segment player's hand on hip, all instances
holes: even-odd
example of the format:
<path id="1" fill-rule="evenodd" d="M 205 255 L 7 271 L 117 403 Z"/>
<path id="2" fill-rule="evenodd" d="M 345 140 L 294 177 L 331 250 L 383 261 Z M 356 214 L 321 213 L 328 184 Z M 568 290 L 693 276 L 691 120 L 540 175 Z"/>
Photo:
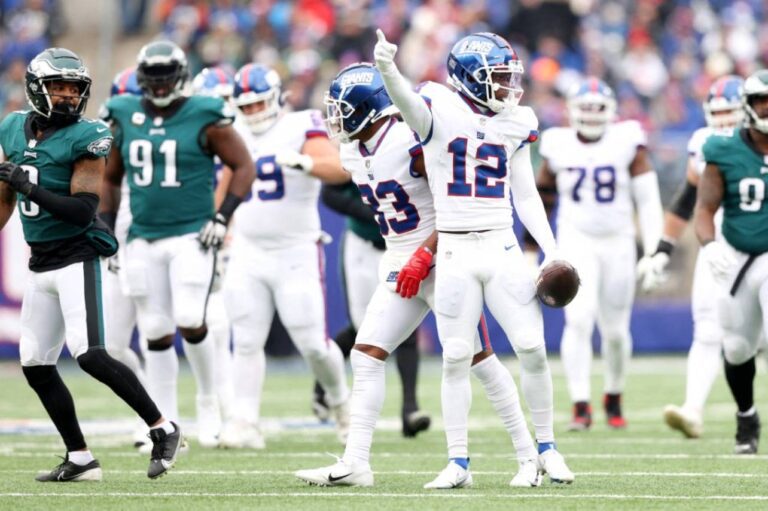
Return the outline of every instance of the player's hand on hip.
<path id="1" fill-rule="evenodd" d="M 721 279 L 728 276 L 732 269 L 736 266 L 737 262 L 735 255 L 727 246 L 720 242 L 716 241 L 712 241 L 703 246 L 702 253 L 708 263 L 713 275 L 717 278 Z"/>
<path id="2" fill-rule="evenodd" d="M 310 173 L 314 166 L 314 161 L 311 156 L 290 150 L 278 152 L 275 156 L 275 163 L 280 166 L 294 168 L 306 173 Z"/>
<path id="3" fill-rule="evenodd" d="M 637 277 L 643 292 L 650 292 L 657 288 L 667 280 L 667 276 L 666 268 L 669 262 L 669 255 L 663 252 L 657 252 L 652 255 L 647 255 L 640 259 L 636 268 Z"/>
<path id="4" fill-rule="evenodd" d="M 414 253 L 398 274 L 396 291 L 402 298 L 411 298 L 417 294 L 419 290 L 420 284 L 429 274 L 433 258 L 433 254 L 426 247 L 419 247 Z"/>
<path id="5" fill-rule="evenodd" d="M 395 68 L 394 59 L 398 49 L 398 46 L 392 43 L 388 42 L 382 30 L 377 28 L 377 42 L 374 48 L 374 59 L 377 67 L 383 72 L 388 71 Z"/>
<path id="6" fill-rule="evenodd" d="M 0 163 L 0 181 L 5 182 L 15 191 L 26 196 L 30 194 L 35 185 L 30 180 L 29 173 L 20 166 L 11 162 Z"/>
<path id="7" fill-rule="evenodd" d="M 227 220 L 221 213 L 217 213 L 214 217 L 205 224 L 200 231 L 198 237 L 199 241 L 204 249 L 208 249 L 212 247 L 218 248 L 223 244 L 227 231 Z"/>

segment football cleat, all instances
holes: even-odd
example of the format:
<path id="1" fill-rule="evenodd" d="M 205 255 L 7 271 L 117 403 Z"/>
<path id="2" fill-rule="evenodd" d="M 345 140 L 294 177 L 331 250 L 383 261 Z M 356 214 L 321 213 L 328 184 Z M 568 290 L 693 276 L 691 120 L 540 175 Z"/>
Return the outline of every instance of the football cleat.
<path id="1" fill-rule="evenodd" d="M 149 434 L 153 444 L 150 462 L 147 474 L 149 478 L 154 479 L 163 475 L 174 466 L 178 454 L 182 444 L 183 438 L 179 427 L 176 423 L 170 422 L 174 427 L 174 432 L 168 434 L 161 428 L 155 428 L 151 429 Z"/>
<path id="2" fill-rule="evenodd" d="M 63 462 L 49 472 L 43 472 L 37 475 L 35 479 L 40 482 L 73 482 L 90 481 L 97 482 L 102 480 L 102 471 L 98 460 L 94 459 L 86 465 L 78 465 L 69 461 L 68 453 L 63 459 Z"/>
<path id="3" fill-rule="evenodd" d="M 198 440 L 201 446 L 207 448 L 214 448 L 219 446 L 219 436 L 222 425 L 221 422 L 221 414 L 217 396 L 197 396 L 196 402 L 197 412 Z"/>
<path id="4" fill-rule="evenodd" d="M 753 413 L 755 414 L 745 417 L 737 415 L 737 424 L 736 443 L 734 449 L 735 454 L 757 454 L 761 427 L 759 416 L 757 412 Z"/>
<path id="5" fill-rule="evenodd" d="M 466 469 L 451 460 L 446 467 L 438 475 L 434 480 L 424 485 L 423 489 L 448 489 L 470 487 L 473 483 L 472 476 L 468 468 Z"/>
<path id="6" fill-rule="evenodd" d="M 349 433 L 350 421 L 350 416 L 349 401 L 346 401 L 338 405 L 331 407 L 331 412 L 335 422 L 337 437 L 342 444 L 345 444 Z"/>
<path id="7" fill-rule="evenodd" d="M 680 431 L 688 438 L 699 438 L 703 431 L 702 421 L 700 416 L 689 411 L 682 407 L 670 404 L 665 407 L 663 413 L 665 423 L 672 429 Z"/>
<path id="8" fill-rule="evenodd" d="M 538 464 L 536 459 L 528 459 L 519 462 L 519 469 L 517 473 L 509 483 L 511 487 L 536 487 L 540 486 L 542 478 L 538 468 Z"/>
<path id="9" fill-rule="evenodd" d="M 227 423 L 222 430 L 220 437 L 220 447 L 228 448 L 247 449 L 265 449 L 265 439 L 258 425 L 242 420 L 234 420 Z"/>
<path id="10" fill-rule="evenodd" d="M 621 394 L 604 394 L 604 401 L 603 401 L 607 419 L 608 426 L 615 429 L 621 429 L 626 428 L 627 423 L 622 414 L 621 405 Z"/>
<path id="11" fill-rule="evenodd" d="M 562 455 L 556 449 L 552 448 L 545 451 L 538 456 L 538 469 L 541 474 L 548 474 L 552 483 L 561 483 L 570 484 L 574 481 L 575 477 L 572 471 L 568 468 Z"/>
<path id="12" fill-rule="evenodd" d="M 350 486 L 369 487 L 374 485 L 374 477 L 369 465 L 357 464 L 350 464 L 337 457 L 338 461 L 333 465 L 316 469 L 300 470 L 293 473 L 297 478 L 310 484 L 320 486 Z"/>
<path id="13" fill-rule="evenodd" d="M 567 428 L 567 430 L 572 432 L 588 430 L 592 424 L 592 412 L 591 405 L 585 401 L 580 401 L 573 404 L 573 417 Z"/>
<path id="14" fill-rule="evenodd" d="M 420 432 L 428 430 L 431 424 L 431 419 L 429 415 L 419 410 L 416 410 L 404 415 L 402 419 L 402 433 L 404 437 L 409 438 L 415 437 Z"/>

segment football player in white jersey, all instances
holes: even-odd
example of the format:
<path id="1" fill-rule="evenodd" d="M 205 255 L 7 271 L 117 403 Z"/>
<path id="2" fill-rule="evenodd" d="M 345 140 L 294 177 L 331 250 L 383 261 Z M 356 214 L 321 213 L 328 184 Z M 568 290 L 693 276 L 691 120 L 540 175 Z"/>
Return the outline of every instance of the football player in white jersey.
<path id="1" fill-rule="evenodd" d="M 326 320 L 324 256 L 317 203 L 322 181 L 339 183 L 348 179 L 340 164 L 338 151 L 329 140 L 320 112 L 316 110 L 288 112 L 282 108 L 281 83 L 277 72 L 258 64 L 247 64 L 239 70 L 235 78 L 234 101 L 253 135 L 255 150 L 252 155 L 257 175 L 250 197 L 234 220 L 229 264 L 224 283 L 225 301 L 233 330 L 234 354 L 235 416 L 225 427 L 221 437 L 221 445 L 228 447 L 264 448 L 265 442 L 258 425 L 265 370 L 264 346 L 276 311 L 297 348 L 326 392 L 326 398 L 336 422 L 338 436 L 343 441 L 347 434 L 349 390 L 346 381 L 343 356 L 337 345 L 328 337 Z"/>
<path id="2" fill-rule="evenodd" d="M 614 122 L 616 104 L 612 90 L 603 82 L 593 77 L 575 84 L 568 97 L 568 109 L 571 127 L 557 127 L 546 130 L 542 135 L 539 151 L 543 160 L 536 182 L 543 195 L 556 193 L 558 202 L 557 225 L 558 246 L 578 270 L 582 280 L 580 292 L 565 309 L 565 324 L 561 346 L 561 355 L 574 408 L 569 430 L 576 431 L 590 428 L 592 422 L 590 378 L 592 357 L 592 334 L 596 321 L 601 335 L 601 347 L 606 367 L 603 402 L 609 427 L 622 428 L 627 425 L 621 410 L 621 397 L 632 347 L 629 325 L 635 289 L 635 271 L 636 251 L 633 200 L 636 205 L 645 253 L 653 253 L 660 239 L 663 220 L 656 173 L 652 170 L 646 148 L 646 135 L 636 121 Z"/>
<path id="3" fill-rule="evenodd" d="M 439 234 L 435 288 L 435 313 L 443 350 L 442 408 L 450 461 L 432 484 L 459 486 L 469 478 L 466 424 L 471 403 L 470 372 L 476 323 L 485 302 L 506 333 L 521 363 L 523 392 L 530 410 L 538 444 L 540 469 L 554 481 L 570 483 L 575 479 L 554 443 L 552 379 L 546 355 L 540 304 L 536 300 L 536 287 L 512 229 L 512 200 L 522 221 L 545 251 L 545 263 L 558 259 L 556 244 L 536 187 L 530 160 L 530 142 L 537 140 L 537 119 L 531 108 L 518 106 L 521 95 L 522 62 L 506 40 L 492 33 L 477 33 L 458 40 L 448 56 L 449 81 L 453 89 L 429 81 L 418 94 L 412 90 L 393 62 L 398 46 L 388 43 L 380 29 L 374 56 L 390 97 L 422 144 L 425 163 L 436 212 L 436 228 Z"/>
<path id="4" fill-rule="evenodd" d="M 387 248 L 379 268 L 379 284 L 368 307 L 351 354 L 354 379 L 351 404 L 351 424 L 344 457 L 332 466 L 296 472 L 297 478 L 323 486 L 373 486 L 373 475 L 369 463 L 373 432 L 384 401 L 385 387 L 385 362 L 391 352 L 400 345 L 419 324 L 434 305 L 434 274 L 431 270 L 433 253 L 436 245 L 435 214 L 432 195 L 426 180 L 422 150 L 409 127 L 396 116 L 397 112 L 387 94 L 378 70 L 370 64 L 360 63 L 344 68 L 334 80 L 326 97 L 327 119 L 330 130 L 342 139 L 341 156 L 343 165 L 359 188 L 366 203 L 373 209 Z M 520 469 L 510 484 L 523 487 L 538 486 L 537 452 L 527 427 L 513 379 L 492 351 L 489 344 L 484 345 L 476 334 L 472 372 L 481 380 L 491 402 L 503 420 L 516 448 Z M 458 486 L 470 486 L 473 480 L 469 477 Z M 426 488 L 450 488 L 456 486 L 430 485 Z"/>
<path id="5" fill-rule="evenodd" d="M 719 130 L 731 130 L 742 125 L 744 118 L 741 96 L 743 81 L 739 76 L 727 75 L 714 82 L 703 105 L 707 126 L 694 131 L 688 144 L 688 158 L 685 181 L 665 216 L 663 236 L 655 253 L 642 259 L 638 264 L 638 274 L 645 290 L 652 290 L 664 281 L 666 269 L 672 251 L 693 214 L 698 184 L 705 167 L 702 148 L 708 137 Z M 693 339 L 688 357 L 685 401 L 682 406 L 668 404 L 664 410 L 664 420 L 671 428 L 681 431 L 687 438 L 698 438 L 703 432 L 703 409 L 712 386 L 720 370 L 723 334 L 717 315 L 717 285 L 704 257 L 697 257 L 693 280 L 691 301 L 694 325 Z M 722 217 L 722 209 L 715 218 L 718 231 Z"/>

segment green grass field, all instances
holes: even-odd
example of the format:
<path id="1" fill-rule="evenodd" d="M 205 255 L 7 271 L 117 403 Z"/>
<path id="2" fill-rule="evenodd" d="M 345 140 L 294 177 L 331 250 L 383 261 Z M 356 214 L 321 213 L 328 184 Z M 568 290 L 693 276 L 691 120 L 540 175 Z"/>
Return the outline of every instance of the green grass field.
<path id="1" fill-rule="evenodd" d="M 559 360 L 554 359 L 558 445 L 578 478 L 572 486 L 555 486 L 546 481 L 543 487 L 523 490 L 507 487 L 516 469 L 510 442 L 476 383 L 469 440 L 475 486 L 470 489 L 432 493 L 421 489 L 446 463 L 444 439 L 438 419 L 431 430 L 415 439 L 402 439 L 398 428 L 399 382 L 392 366 L 388 375 L 387 403 L 374 441 L 372 465 L 377 478 L 374 488 L 354 489 L 309 487 L 292 476 L 294 470 L 329 465 L 335 461 L 325 453 L 342 454 L 331 427 L 318 425 L 309 414 L 310 380 L 299 361 L 270 360 L 263 407 L 268 445 L 265 451 L 203 450 L 192 439 L 190 452 L 179 457 L 175 470 L 155 482 L 146 478 L 147 457 L 137 454 L 130 444 L 131 412 L 102 385 L 87 377 L 70 363 L 62 363 L 62 372 L 73 393 L 91 448 L 105 469 L 102 483 L 35 483 L 34 474 L 53 467 L 64 452 L 63 444 L 48 425 L 46 416 L 34 393 L 28 388 L 16 362 L 0 363 L 0 509 L 140 509 L 274 509 L 297 510 L 324 509 L 419 509 L 566 509 L 695 509 L 768 509 L 768 455 L 734 456 L 731 452 L 735 428 L 734 407 L 723 379 L 717 382 L 706 413 L 704 438 L 690 441 L 667 429 L 661 420 L 662 405 L 682 402 L 685 362 L 682 357 L 635 359 L 624 402 L 629 428 L 625 431 L 608 431 L 599 404 L 602 381 L 598 374 L 593 381 L 596 424 L 589 433 L 567 433 L 563 430 L 570 412 Z M 420 396 L 423 408 L 439 418 L 439 360 L 428 358 L 422 366 Z M 189 371 L 183 371 L 181 389 L 182 417 L 193 417 L 193 383 Z M 762 369 L 756 383 L 757 402 L 768 414 L 768 378 Z M 514 358 L 505 361 L 516 371 Z M 45 425 L 39 433 L 27 431 Z"/>

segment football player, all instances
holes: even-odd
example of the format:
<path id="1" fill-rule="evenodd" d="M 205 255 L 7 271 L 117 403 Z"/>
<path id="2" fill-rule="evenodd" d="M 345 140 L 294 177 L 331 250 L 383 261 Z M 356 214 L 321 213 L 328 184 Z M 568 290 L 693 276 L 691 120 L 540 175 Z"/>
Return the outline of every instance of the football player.
<path id="1" fill-rule="evenodd" d="M 548 473 L 553 481 L 572 482 L 574 478 L 554 444 L 552 379 L 546 355 L 540 304 L 535 300 L 536 292 L 533 276 L 528 270 L 512 229 L 512 200 L 520 218 L 545 252 L 545 263 L 558 259 L 556 244 L 534 182 L 529 143 L 538 139 L 536 114 L 529 108 L 517 106 L 522 95 L 523 64 L 507 41 L 492 33 L 479 33 L 462 38 L 453 46 L 447 61 L 451 89 L 431 81 L 418 92 L 412 90 L 393 62 L 398 46 L 388 43 L 380 29 L 374 55 L 390 97 L 421 142 L 436 213 L 436 228 L 439 234 L 435 288 L 435 315 L 443 350 L 442 405 L 450 462 L 431 484 L 438 486 L 459 486 L 470 477 L 468 467 L 468 445 L 466 423 L 471 401 L 470 373 L 475 325 L 485 303 L 501 325 L 521 362 L 523 393 L 530 409 L 538 443 L 540 469 Z"/>
<path id="2" fill-rule="evenodd" d="M 187 58 L 179 47 L 167 40 L 146 44 L 138 54 L 137 78 L 143 96 L 119 95 L 106 102 L 105 115 L 111 121 L 116 138 L 107 166 L 103 210 L 109 212 L 117 211 L 122 179 L 126 174 L 130 191 L 131 220 L 124 260 L 129 293 L 136 304 L 139 328 L 147 340 L 146 370 L 151 392 L 164 412 L 172 417 L 178 417 L 177 394 L 178 360 L 172 343 L 177 326 L 185 342 L 185 351 L 197 383 L 198 440 L 202 446 L 216 446 L 221 425 L 214 373 L 214 342 L 210 337 L 205 318 L 209 292 L 214 271 L 215 251 L 223 241 L 230 218 L 250 189 L 254 174 L 247 147 L 232 126 L 234 112 L 222 99 L 202 96 L 185 97 L 182 93 L 188 78 Z M 214 155 L 234 170 L 226 196 L 215 212 L 213 195 Z"/>
<path id="3" fill-rule="evenodd" d="M 235 418 L 227 424 L 221 438 L 221 445 L 228 447 L 264 448 L 264 438 L 258 426 L 265 370 L 264 346 L 276 311 L 291 338 L 325 391 L 336 425 L 338 437 L 343 441 L 347 434 L 349 390 L 346 381 L 343 354 L 327 334 L 324 282 L 325 275 L 322 238 L 317 202 L 322 181 L 336 183 L 347 179 L 340 165 L 338 150 L 330 143 L 319 110 L 288 112 L 283 108 L 280 77 L 275 70 L 253 63 L 242 66 L 235 78 L 234 101 L 252 133 L 256 150 L 252 155 L 257 175 L 249 200 L 238 210 L 233 227 L 230 260 L 224 282 L 225 300 L 233 331 L 234 352 Z"/>
<path id="4" fill-rule="evenodd" d="M 694 215 L 694 224 L 697 236 L 702 245 L 702 255 L 712 272 L 717 288 L 717 305 L 723 337 L 723 352 L 725 360 L 725 376 L 738 408 L 735 454 L 753 454 L 757 452 L 760 433 L 760 420 L 754 404 L 753 387 L 755 372 L 755 357 L 768 315 L 767 293 L 768 285 L 768 206 L 765 201 L 768 178 L 765 161 L 768 154 L 768 70 L 760 70 L 748 77 L 744 82 L 741 96 L 748 126 L 716 131 L 706 140 L 702 150 L 706 165 L 699 184 Z M 722 236 L 717 234 L 715 216 L 722 206 Z"/>
<path id="5" fill-rule="evenodd" d="M 616 103 L 613 92 L 605 83 L 594 77 L 575 84 L 568 96 L 567 103 L 571 126 L 547 129 L 542 135 L 539 150 L 543 160 L 537 179 L 537 186 L 549 207 L 558 201 L 557 226 L 558 246 L 579 272 L 582 283 L 579 293 L 565 309 L 565 326 L 562 337 L 561 354 L 573 407 L 573 418 L 567 429 L 574 431 L 587 429 L 592 425 L 591 392 L 592 334 L 596 321 L 600 332 L 603 357 L 606 365 L 603 402 L 609 427 L 624 428 L 627 423 L 622 413 L 621 402 L 632 345 L 629 324 L 635 289 L 635 270 L 636 252 L 633 201 L 637 210 L 645 253 L 653 253 L 660 239 L 663 220 L 656 173 L 652 169 L 648 156 L 645 133 L 636 121 L 615 122 Z"/>
<path id="6" fill-rule="evenodd" d="M 28 66 L 25 79 L 27 100 L 32 110 L 11 113 L 0 124 L 0 193 L 0 230 L 5 226 L 17 201 L 25 238 L 31 249 L 30 270 L 22 305 L 20 351 L 22 369 L 29 385 L 35 391 L 62 438 L 67 450 L 63 462 L 51 471 L 37 476 L 41 482 L 98 481 L 103 477 L 100 465 L 87 446 L 77 420 L 73 399 L 56 369 L 56 364 L 65 342 L 72 356 L 83 370 L 107 386 L 130 406 L 147 424 L 154 445 L 148 472 L 150 478 L 160 477 L 173 465 L 181 442 L 179 427 L 164 417 L 130 369 L 106 353 L 104 333 L 109 324 L 105 319 L 102 298 L 103 257 L 113 256 L 117 249 L 117 241 L 111 231 L 95 220 L 105 163 L 113 140 L 107 124 L 82 117 L 90 95 L 91 79 L 81 59 L 71 51 L 61 48 L 50 48 L 37 55 Z"/>
<path id="7" fill-rule="evenodd" d="M 373 475 L 369 463 L 373 431 L 384 401 L 386 360 L 391 352 L 415 330 L 435 303 L 432 261 L 437 241 L 433 200 L 425 175 L 422 150 L 409 127 L 396 116 L 397 112 L 387 94 L 378 70 L 370 64 L 360 63 L 345 68 L 335 78 L 325 99 L 329 129 L 342 140 L 341 153 L 342 163 L 360 190 L 363 198 L 374 213 L 387 246 L 379 268 L 379 283 L 367 309 L 350 356 L 354 379 L 351 406 L 351 423 L 344 456 L 337 464 L 319 469 L 297 471 L 296 476 L 305 481 L 324 486 L 373 486 Z M 540 481 L 536 459 L 536 450 L 521 409 L 516 387 L 510 374 L 493 353 L 487 338 L 483 344 L 476 334 L 472 371 L 481 381 L 492 404 L 502 418 L 516 448 L 520 469 L 510 484 L 523 487 L 538 486 Z M 456 486 L 470 486 L 473 480 L 469 477 Z M 449 488 L 454 486 L 430 484 L 427 488 Z"/>
<path id="8" fill-rule="evenodd" d="M 711 134 L 721 130 L 731 131 L 742 126 L 744 116 L 741 100 L 742 78 L 730 75 L 722 77 L 713 83 L 703 107 L 707 126 L 695 131 L 688 144 L 688 157 L 685 180 L 664 218 L 664 234 L 654 254 L 643 258 L 637 265 L 638 276 L 644 290 L 653 290 L 666 279 L 666 268 L 671 254 L 693 214 L 697 187 L 705 167 L 702 151 L 703 144 Z M 687 363 L 686 397 L 682 406 L 667 405 L 664 410 L 664 419 L 669 426 L 680 431 L 688 438 L 699 438 L 703 429 L 703 409 L 712 386 L 721 368 L 722 333 L 717 314 L 717 288 L 704 257 L 698 257 L 694 272 L 691 296 L 694 327 L 693 337 Z M 719 233 L 722 212 L 716 216 L 716 226 Z"/>

